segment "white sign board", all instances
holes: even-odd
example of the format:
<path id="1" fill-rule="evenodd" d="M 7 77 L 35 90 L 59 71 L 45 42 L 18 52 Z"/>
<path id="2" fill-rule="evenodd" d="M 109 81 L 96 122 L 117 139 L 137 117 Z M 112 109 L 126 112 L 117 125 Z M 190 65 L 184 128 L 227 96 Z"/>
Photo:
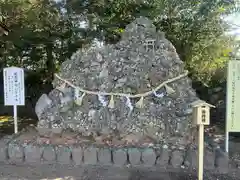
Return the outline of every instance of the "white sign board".
<path id="1" fill-rule="evenodd" d="M 240 106 L 240 61 L 238 60 L 230 60 L 228 64 L 228 68 L 227 87 L 227 93 L 226 97 L 227 97 L 226 117 L 226 130 L 225 147 L 227 153 L 229 149 L 229 133 L 232 132 L 240 132 L 240 120 L 239 122 L 240 114 L 239 108 Z"/>
<path id="2" fill-rule="evenodd" d="M 14 67 L 10 67 L 8 68 L 4 68 L 3 72 L 4 80 L 4 102 L 5 106 L 14 106 L 25 105 L 25 99 L 24 76 L 24 72 L 22 68 Z"/>

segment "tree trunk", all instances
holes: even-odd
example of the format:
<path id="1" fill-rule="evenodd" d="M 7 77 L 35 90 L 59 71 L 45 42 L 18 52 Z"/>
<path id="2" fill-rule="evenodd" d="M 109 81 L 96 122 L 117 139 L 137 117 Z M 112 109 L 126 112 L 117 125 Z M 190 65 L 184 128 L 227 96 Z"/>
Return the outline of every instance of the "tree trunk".
<path id="1" fill-rule="evenodd" d="M 51 81 L 50 82 L 53 80 L 55 71 L 56 70 L 55 68 L 55 64 L 53 54 L 53 43 L 49 43 L 47 44 L 46 45 L 47 61 L 46 60 L 47 75 L 48 79 L 47 77 L 47 81 Z"/>

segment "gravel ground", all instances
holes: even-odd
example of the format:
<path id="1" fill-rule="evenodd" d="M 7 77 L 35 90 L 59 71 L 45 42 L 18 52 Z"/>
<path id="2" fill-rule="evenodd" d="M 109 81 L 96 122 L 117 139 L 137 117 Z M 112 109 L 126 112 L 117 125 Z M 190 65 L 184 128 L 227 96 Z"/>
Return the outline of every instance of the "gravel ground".
<path id="1" fill-rule="evenodd" d="M 56 166 L 43 165 L 39 166 L 26 166 L 10 165 L 6 165 L 0 164 L 0 179 L 3 180 L 114 180 L 175 180 L 197 180 L 196 172 L 187 172 L 182 169 L 178 170 L 168 169 L 158 169 L 134 168 L 102 167 L 96 167 L 91 166 L 85 167 Z M 217 175 L 209 172 L 205 172 L 204 180 L 240 180 L 239 175 L 233 173 L 230 175 Z"/>

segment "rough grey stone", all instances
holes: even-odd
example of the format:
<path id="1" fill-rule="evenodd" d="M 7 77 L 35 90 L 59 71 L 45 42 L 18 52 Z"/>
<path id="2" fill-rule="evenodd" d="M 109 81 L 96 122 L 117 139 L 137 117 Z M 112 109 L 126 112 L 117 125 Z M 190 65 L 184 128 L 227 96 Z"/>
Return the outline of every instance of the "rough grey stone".
<path id="1" fill-rule="evenodd" d="M 125 149 L 117 149 L 113 151 L 113 160 L 114 164 L 118 166 L 122 166 L 126 164 L 127 162 L 127 153 Z"/>
<path id="2" fill-rule="evenodd" d="M 135 165 L 139 165 L 141 162 L 141 153 L 139 149 L 137 148 L 128 148 L 128 152 L 129 160 L 130 164 Z"/>
<path id="3" fill-rule="evenodd" d="M 98 150 L 98 149 L 94 147 L 86 147 L 88 148 L 84 148 L 84 154 L 83 152 L 84 156 L 84 164 L 89 164 L 93 165 L 97 164 L 98 160 L 98 154 L 97 156 Z"/>
<path id="4" fill-rule="evenodd" d="M 48 94 L 43 94 L 38 100 L 35 107 L 35 112 L 38 118 L 40 118 L 45 109 L 49 107 L 51 105 L 52 101 L 47 95 Z"/>
<path id="5" fill-rule="evenodd" d="M 157 156 L 156 155 L 155 151 L 153 150 L 155 149 L 150 148 L 147 148 L 143 149 L 142 153 L 142 157 L 143 165 L 147 166 L 151 166 L 155 165 Z"/>
<path id="6" fill-rule="evenodd" d="M 37 124 L 39 125 L 37 128 L 38 132 L 40 136 L 49 136 L 51 134 L 52 130 L 51 128 L 50 130 L 49 126 L 48 128 L 49 124 L 44 124 L 47 122 L 44 121 L 42 121 Z M 41 122 L 43 123 L 41 127 L 39 124 L 41 124 Z"/>
<path id="7" fill-rule="evenodd" d="M 61 134 L 63 132 L 63 128 L 58 127 L 56 128 L 52 128 L 51 131 L 52 133 L 57 134 Z"/>
<path id="8" fill-rule="evenodd" d="M 70 147 L 64 146 L 58 146 L 57 151 L 56 149 L 57 155 L 57 161 L 62 164 L 70 164 L 71 162 L 71 151 Z"/>
<path id="9" fill-rule="evenodd" d="M 184 159 L 183 158 L 183 152 L 178 150 L 174 150 L 171 155 L 171 159 L 170 157 L 171 161 L 170 162 L 173 167 L 176 168 L 180 168 L 180 167 L 183 163 Z"/>
<path id="10" fill-rule="evenodd" d="M 40 162 L 42 157 L 43 151 L 44 148 L 36 145 L 32 145 L 30 144 L 24 147 L 25 161 L 29 163 L 38 163 Z"/>
<path id="11" fill-rule="evenodd" d="M 72 150 L 72 158 L 73 162 L 75 165 L 79 165 L 83 164 L 83 151 L 82 147 L 73 147 Z"/>
<path id="12" fill-rule="evenodd" d="M 100 164 L 104 164 L 109 165 L 107 164 L 112 164 L 112 160 L 111 156 L 112 157 L 111 153 L 111 149 L 107 148 L 99 148 L 98 153 L 98 159 Z"/>
<path id="13" fill-rule="evenodd" d="M 56 156 L 55 147 L 54 147 L 50 145 L 49 146 L 45 146 L 43 152 L 43 156 L 42 156 L 44 161 L 49 162 L 47 163 L 52 163 L 56 161 Z"/>
<path id="14" fill-rule="evenodd" d="M 169 83 L 167 87 L 163 87 L 151 95 L 151 98 L 144 98 L 144 107 L 140 110 L 134 104 L 140 99 L 136 98 L 131 99 L 132 106 L 127 107 L 126 102 L 130 101 L 125 97 L 114 97 L 115 107 L 111 109 L 107 107 L 110 97 L 106 96 L 102 97 L 86 95 L 82 100 L 81 106 L 77 105 L 78 103 L 73 104 L 73 100 L 78 100 L 83 94 L 82 92 L 78 93 L 72 87 L 63 87 L 64 83 L 56 77 L 53 81 L 54 89 L 48 94 L 48 98 L 44 95 L 39 101 L 43 99 L 51 99 L 51 107 L 46 104 L 38 117 L 39 119 L 38 127 L 53 128 L 70 128 L 83 134 L 96 133 L 104 134 L 104 129 L 108 129 L 108 133 L 112 130 L 116 130 L 122 135 L 142 132 L 146 132 L 149 137 L 159 141 L 166 142 L 168 138 L 172 137 L 176 139 L 180 136 L 185 137 L 189 132 L 189 124 L 192 112 L 189 106 L 193 101 L 198 100 L 196 94 L 192 88 L 191 83 L 188 77 L 183 77 L 173 82 Z M 135 94 L 147 92 L 153 89 L 165 81 L 184 74 L 184 64 L 179 58 L 173 45 L 165 38 L 161 32 L 157 32 L 153 22 L 143 16 L 135 20 L 127 26 L 120 41 L 113 45 L 107 45 L 101 48 L 82 49 L 76 52 L 70 59 L 63 62 L 58 75 L 62 78 L 84 89 L 103 92 L 116 92 L 128 94 Z M 131 107 L 137 108 L 133 111 L 130 111 Z M 36 109 L 41 109 L 39 103 Z"/>
<path id="15" fill-rule="evenodd" d="M 23 162 L 24 158 L 24 150 L 22 146 L 16 143 L 9 143 L 8 147 L 8 151 L 9 161 L 12 163 L 18 163 Z"/>
<path id="16" fill-rule="evenodd" d="M 62 106 L 61 106 L 59 111 L 62 113 L 67 112 L 73 105 L 73 100 L 72 96 L 68 94 L 68 95 L 65 96 L 60 98 Z"/>

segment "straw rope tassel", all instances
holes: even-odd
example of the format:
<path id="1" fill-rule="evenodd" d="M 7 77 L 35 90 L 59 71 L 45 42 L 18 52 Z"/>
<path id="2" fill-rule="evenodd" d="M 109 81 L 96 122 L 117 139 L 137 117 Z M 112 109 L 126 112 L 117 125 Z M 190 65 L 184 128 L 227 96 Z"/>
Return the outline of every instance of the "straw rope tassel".
<path id="1" fill-rule="evenodd" d="M 80 106 L 82 105 L 83 99 L 86 94 L 87 93 L 83 93 L 81 97 L 78 97 L 75 101 L 76 104 Z"/>
<path id="2" fill-rule="evenodd" d="M 111 97 L 111 98 L 108 105 L 109 108 L 114 108 L 114 98 L 112 94 Z"/>
<path id="3" fill-rule="evenodd" d="M 165 85 L 165 87 L 167 94 L 171 94 L 175 93 L 175 90 L 169 86 L 167 85 Z"/>
<path id="4" fill-rule="evenodd" d="M 88 94 L 95 95 L 112 96 L 118 96 L 131 98 L 144 97 L 148 96 L 157 91 L 164 86 L 166 87 L 166 90 L 170 93 L 175 91 L 171 88 L 171 91 L 166 84 L 167 84 L 178 80 L 188 75 L 188 71 L 186 71 L 182 74 L 181 74 L 178 76 L 171 79 L 169 79 L 162 83 L 158 85 L 158 86 L 151 90 L 143 93 L 137 94 L 129 94 L 121 93 L 115 92 L 117 93 L 112 92 L 106 93 L 108 92 L 100 92 L 87 90 L 80 87 L 75 86 L 74 84 L 70 82 L 56 74 L 55 75 L 58 79 L 64 82 L 69 86 L 73 88 L 79 88 L 80 91 Z"/>
<path id="5" fill-rule="evenodd" d="M 136 107 L 139 108 L 143 108 L 144 104 L 144 99 L 143 95 L 137 103 L 136 102 Z"/>

